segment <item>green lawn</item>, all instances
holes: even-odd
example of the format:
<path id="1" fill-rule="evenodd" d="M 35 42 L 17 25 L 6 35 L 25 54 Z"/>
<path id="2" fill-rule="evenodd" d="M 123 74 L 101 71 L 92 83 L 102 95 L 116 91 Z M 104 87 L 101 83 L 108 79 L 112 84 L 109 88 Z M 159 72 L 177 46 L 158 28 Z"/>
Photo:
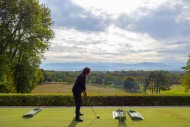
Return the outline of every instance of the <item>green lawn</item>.
<path id="1" fill-rule="evenodd" d="M 190 92 L 185 92 L 185 90 L 184 86 L 180 85 L 173 85 L 170 89 L 172 90 L 166 91 L 161 91 L 161 94 L 164 95 L 190 95 Z"/>
<path id="2" fill-rule="evenodd" d="M 2 108 L 1 106 L 0 111 L 0 126 L 3 127 L 118 127 L 118 120 L 113 119 L 112 116 L 112 111 L 118 108 L 110 107 L 101 107 L 103 108 L 98 107 L 94 107 L 95 112 L 100 116 L 100 119 L 96 119 L 92 112 L 90 107 L 82 107 L 81 112 L 85 114 L 82 117 L 84 121 L 85 122 L 79 123 L 74 121 L 74 108 L 72 107 L 44 108 L 42 108 L 42 111 L 32 118 L 28 119 L 21 118 L 23 117 L 21 116 L 32 109 L 27 107 L 28 108 L 23 107 L 19 108 Z M 124 127 L 189 127 L 190 115 L 190 107 L 128 107 L 123 109 L 128 110 L 135 110 L 141 113 L 141 114 L 145 119 L 141 121 L 132 121 L 128 115 L 127 113 L 127 119 L 124 125 Z"/>

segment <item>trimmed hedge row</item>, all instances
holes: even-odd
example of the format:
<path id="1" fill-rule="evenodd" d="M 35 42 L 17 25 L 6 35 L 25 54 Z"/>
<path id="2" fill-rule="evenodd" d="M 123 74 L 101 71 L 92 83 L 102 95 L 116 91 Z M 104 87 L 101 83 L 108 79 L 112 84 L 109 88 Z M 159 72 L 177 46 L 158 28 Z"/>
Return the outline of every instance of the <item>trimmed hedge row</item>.
<path id="1" fill-rule="evenodd" d="M 145 96 L 141 95 L 143 96 L 90 96 L 91 104 L 94 106 L 190 106 L 190 96 Z M 59 95 L 32 95 L 20 94 L 10 95 L 6 94 L 8 95 L 0 95 L 0 106 L 74 106 L 74 101 L 73 96 Z M 90 105 L 88 99 L 83 99 L 83 105 L 88 106 Z"/>

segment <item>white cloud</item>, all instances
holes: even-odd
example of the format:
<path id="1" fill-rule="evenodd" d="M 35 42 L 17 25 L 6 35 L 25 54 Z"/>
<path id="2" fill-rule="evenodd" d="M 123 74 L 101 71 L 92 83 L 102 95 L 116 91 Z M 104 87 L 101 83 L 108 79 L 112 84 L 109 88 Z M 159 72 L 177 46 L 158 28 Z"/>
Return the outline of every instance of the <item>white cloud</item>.
<path id="1" fill-rule="evenodd" d="M 74 3 L 76 3 L 81 6 L 87 10 L 88 10 L 94 13 L 95 14 L 100 15 L 101 13 L 102 12 L 110 14 L 118 14 L 125 13 L 130 14 L 137 10 L 137 9 L 142 7 L 151 8 L 155 8 L 161 4 L 165 3 L 170 0 L 167 0 L 135 0 L 73 0 Z"/>
<path id="2" fill-rule="evenodd" d="M 42 0 L 39 2 L 43 3 L 51 9 L 51 14 L 54 22 L 54 26 L 57 27 L 64 27 L 68 29 L 73 29 L 89 31 L 104 31 L 107 26 L 108 26 L 110 22 L 106 15 L 104 16 L 97 16 L 93 14 L 84 8 L 71 1 L 73 0 Z"/>
<path id="3" fill-rule="evenodd" d="M 123 29 L 139 33 L 146 33 L 153 38 L 157 40 L 164 40 L 165 44 L 171 41 L 175 41 L 175 40 L 188 42 L 189 41 L 189 37 L 188 33 L 190 32 L 189 17 L 190 17 L 189 13 L 190 9 L 190 3 L 189 3 L 185 1 L 177 1 L 179 2 L 174 1 L 168 2 L 164 4 L 160 4 L 157 8 L 152 9 L 144 8 L 139 8 L 139 9 L 135 11 L 133 15 L 121 14 L 116 21 L 117 26 L 119 26 Z M 145 12 L 144 16 L 140 13 L 144 13 Z"/>
<path id="4" fill-rule="evenodd" d="M 56 38 L 51 42 L 52 44 L 50 51 L 46 52 L 47 61 L 62 62 L 70 62 L 74 61 L 87 62 L 120 62 L 127 63 L 147 61 L 159 61 L 162 59 L 159 55 L 158 49 L 160 49 L 163 45 L 155 40 L 151 38 L 146 34 L 139 34 L 123 30 L 113 25 L 112 25 L 104 32 L 83 32 L 73 29 L 58 28 L 54 29 Z"/>
<path id="5" fill-rule="evenodd" d="M 178 1 L 160 0 L 83 0 L 56 0 L 52 1 L 46 0 L 39 0 L 46 4 L 52 10 L 52 17 L 55 22 L 54 32 L 55 30 L 55 38 L 51 43 L 50 51 L 46 52 L 47 61 L 50 62 L 113 62 L 132 63 L 148 61 L 153 62 L 178 61 L 182 62 L 186 61 L 190 46 L 188 33 L 190 32 L 189 22 L 190 24 L 190 14 L 189 16 L 190 7 L 189 3 L 183 0 Z"/>
<path id="6" fill-rule="evenodd" d="M 182 7 L 181 9 L 181 13 L 178 15 L 177 16 L 176 21 L 177 23 L 182 22 L 190 24 L 190 13 L 189 15 L 190 9 L 190 5 L 184 2 L 185 3 L 181 3 Z"/>

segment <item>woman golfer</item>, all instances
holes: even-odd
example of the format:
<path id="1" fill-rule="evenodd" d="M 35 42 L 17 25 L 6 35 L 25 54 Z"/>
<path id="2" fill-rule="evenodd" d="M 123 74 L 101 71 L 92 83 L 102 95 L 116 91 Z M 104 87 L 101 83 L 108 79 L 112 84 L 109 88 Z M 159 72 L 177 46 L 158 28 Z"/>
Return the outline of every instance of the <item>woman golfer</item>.
<path id="1" fill-rule="evenodd" d="M 76 110 L 75 109 L 76 116 L 75 120 L 80 122 L 84 121 L 79 117 L 83 115 L 84 114 L 80 113 L 80 109 L 82 101 L 81 97 L 81 93 L 83 93 L 84 97 L 87 97 L 86 88 L 85 84 L 86 82 L 86 76 L 88 76 L 90 72 L 90 68 L 87 67 L 83 69 L 82 73 L 78 76 L 72 89 L 73 95 L 74 95 Z"/>

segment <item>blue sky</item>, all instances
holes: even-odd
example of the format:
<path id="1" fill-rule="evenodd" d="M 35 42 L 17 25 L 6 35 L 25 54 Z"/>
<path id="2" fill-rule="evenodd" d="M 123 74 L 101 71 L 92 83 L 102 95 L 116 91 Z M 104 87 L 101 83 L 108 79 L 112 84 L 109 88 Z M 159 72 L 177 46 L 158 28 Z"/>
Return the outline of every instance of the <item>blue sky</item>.
<path id="1" fill-rule="evenodd" d="M 185 63 L 186 62 L 190 53 L 190 35 L 189 37 L 190 29 L 190 2 L 187 0 L 141 0 L 67 0 L 40 0 L 40 3 L 43 3 L 51 9 L 51 12 L 54 23 L 53 29 L 55 33 L 55 38 L 49 42 L 51 42 L 50 50 L 45 53 L 46 58 L 46 62 L 100 62 L 123 63 L 155 62 L 169 63 L 176 64 L 180 62 Z"/>

